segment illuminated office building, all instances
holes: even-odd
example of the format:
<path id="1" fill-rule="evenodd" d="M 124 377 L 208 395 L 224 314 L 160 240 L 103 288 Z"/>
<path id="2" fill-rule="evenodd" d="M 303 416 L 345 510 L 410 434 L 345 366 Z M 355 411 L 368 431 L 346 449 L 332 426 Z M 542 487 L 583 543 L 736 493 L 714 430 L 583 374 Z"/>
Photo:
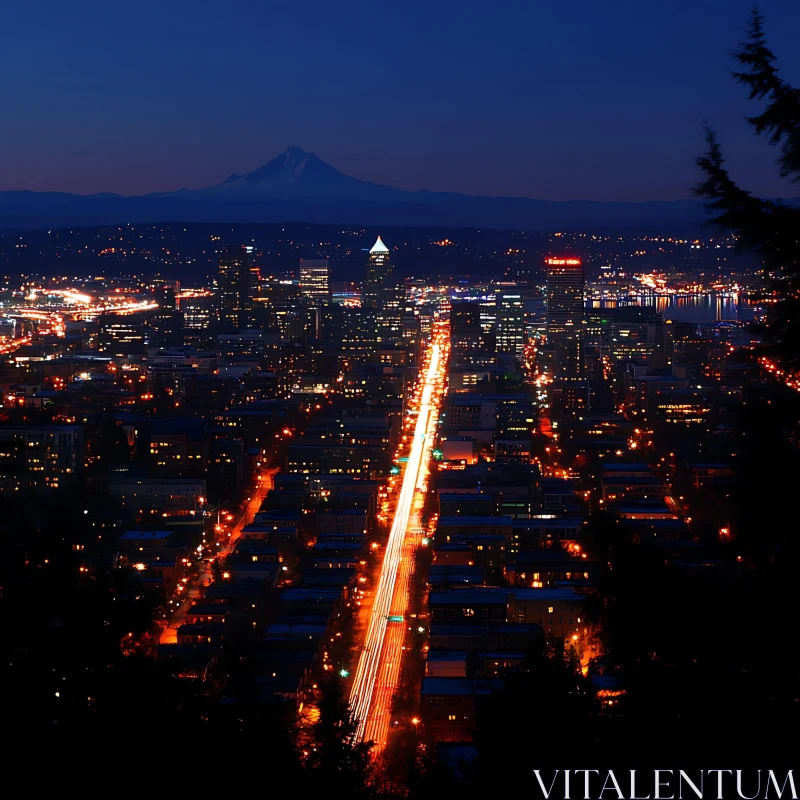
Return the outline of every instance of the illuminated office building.
<path id="1" fill-rule="evenodd" d="M 309 335 L 316 337 L 319 318 L 318 310 L 315 303 L 311 303 L 302 293 L 302 287 L 298 281 L 269 278 L 262 283 L 262 291 L 257 303 L 259 318 L 266 329 L 279 333 L 282 338 L 293 340 L 303 340 Z"/>
<path id="2" fill-rule="evenodd" d="M 299 280 L 300 291 L 303 296 L 316 303 L 322 302 L 330 298 L 329 273 L 329 259 L 301 259 L 300 263 Z"/>
<path id="3" fill-rule="evenodd" d="M 584 274 L 582 262 L 577 258 L 559 258 L 545 259 L 547 279 L 547 335 L 566 333 L 580 325 L 584 317 Z"/>
<path id="4" fill-rule="evenodd" d="M 188 346 L 203 347 L 208 346 L 213 334 L 212 325 L 214 321 L 214 309 L 215 299 L 212 294 L 202 291 L 198 291 L 180 299 L 179 307 L 183 315 L 184 325 L 184 344 Z"/>
<path id="5" fill-rule="evenodd" d="M 553 354 L 553 373 L 555 378 L 581 378 L 584 373 L 583 363 L 585 326 L 584 295 L 584 274 L 581 260 L 577 258 L 555 257 L 545 259 L 547 278 L 546 294 L 547 298 L 546 327 L 547 333 L 547 344 Z"/>
<path id="6" fill-rule="evenodd" d="M 340 353 L 351 363 L 366 361 L 371 354 L 375 352 L 378 345 L 374 313 L 360 307 L 348 306 L 330 301 L 322 306 L 320 324 L 322 341 L 334 351 Z"/>
<path id="7" fill-rule="evenodd" d="M 483 341 L 483 330 L 481 324 L 481 307 L 478 301 L 455 301 L 451 302 L 450 319 L 451 341 L 454 359 L 462 359 L 467 353 L 480 349 Z"/>
<path id="8" fill-rule="evenodd" d="M 378 339 L 383 340 L 401 340 L 403 331 L 402 318 L 405 305 L 405 293 L 403 285 L 394 276 L 389 250 L 379 236 L 370 251 L 367 267 L 367 274 L 362 291 L 362 305 L 366 310 L 374 312 L 377 325 Z"/>
<path id="9" fill-rule="evenodd" d="M 59 488 L 69 479 L 84 470 L 85 442 L 83 425 L 27 425 L 19 426 L 0 427 L 0 461 L 4 466 L 0 479 L 0 495 L 13 496 L 21 490 L 32 488 Z"/>
<path id="10" fill-rule="evenodd" d="M 179 287 L 165 283 L 154 288 L 154 299 L 158 304 L 158 308 L 153 311 L 148 319 L 147 342 L 150 347 L 167 349 L 182 346 L 184 342 L 184 320 L 183 315 L 177 306 L 176 291 Z"/>
<path id="11" fill-rule="evenodd" d="M 485 335 L 491 336 L 495 332 L 496 318 L 496 299 L 495 295 L 491 293 L 480 298 L 480 322 L 482 330 Z"/>
<path id="12" fill-rule="evenodd" d="M 586 332 L 584 291 L 585 279 L 581 260 L 573 257 L 552 257 L 545 260 L 547 279 L 546 291 L 547 303 L 546 319 L 547 347 L 553 377 L 551 413 L 554 418 L 569 415 L 576 416 L 591 409 L 591 393 L 585 370 L 585 336 Z"/>
<path id="13" fill-rule="evenodd" d="M 522 295 L 518 292 L 508 291 L 497 291 L 496 296 L 496 352 L 513 354 L 517 358 L 522 358 L 524 345 L 524 315 Z"/>
<path id="14" fill-rule="evenodd" d="M 258 292 L 258 269 L 253 262 L 254 256 L 254 248 L 250 246 L 224 247 L 219 259 L 218 286 L 218 316 L 221 328 L 234 329 L 251 327 L 253 323 L 254 302 Z"/>
<path id="15" fill-rule="evenodd" d="M 146 342 L 150 315 L 150 312 L 122 313 L 104 312 L 99 319 L 98 351 L 120 357 L 130 355 L 143 354 Z"/>

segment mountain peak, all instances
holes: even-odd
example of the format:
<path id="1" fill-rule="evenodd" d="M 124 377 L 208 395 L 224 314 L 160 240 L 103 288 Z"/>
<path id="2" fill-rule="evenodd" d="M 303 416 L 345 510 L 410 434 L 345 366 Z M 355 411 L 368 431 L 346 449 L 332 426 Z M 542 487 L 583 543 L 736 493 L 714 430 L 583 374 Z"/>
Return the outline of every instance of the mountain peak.
<path id="1" fill-rule="evenodd" d="M 313 153 L 305 152 L 302 148 L 295 146 L 289 146 L 286 150 L 282 155 L 285 157 L 290 155 L 294 157 L 307 157 L 311 156 L 316 157 Z"/>
<path id="2" fill-rule="evenodd" d="M 352 199 L 372 199 L 376 194 L 403 195 L 397 190 L 361 181 L 344 174 L 315 155 L 296 146 L 290 146 L 265 164 L 246 174 L 232 174 L 220 184 L 193 192 L 193 196 L 199 198 L 225 198 L 239 201 L 257 199 L 297 198 L 303 200 L 333 202 Z"/>
<path id="3" fill-rule="evenodd" d="M 285 151 L 274 158 L 269 163 L 279 161 L 288 166 L 297 165 L 311 161 L 315 161 L 324 164 L 315 154 L 304 151 L 303 149 L 295 146 L 289 146 Z"/>
<path id="4" fill-rule="evenodd" d="M 260 167 L 244 175 L 232 175 L 221 185 L 227 188 L 236 188 L 247 192 L 270 190 L 280 187 L 286 188 L 301 185 L 311 185 L 347 177 L 320 159 L 315 155 L 295 146 L 291 146 Z"/>

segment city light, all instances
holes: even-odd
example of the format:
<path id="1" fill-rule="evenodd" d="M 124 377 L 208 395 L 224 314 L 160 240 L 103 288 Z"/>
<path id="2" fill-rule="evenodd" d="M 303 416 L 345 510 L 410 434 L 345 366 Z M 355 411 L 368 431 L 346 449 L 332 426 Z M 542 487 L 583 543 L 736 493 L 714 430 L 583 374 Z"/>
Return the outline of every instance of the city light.
<path id="1" fill-rule="evenodd" d="M 254 247 L 224 248 L 215 290 L 179 290 L 176 281 L 28 281 L 8 294 L 0 352 L 7 356 L 6 457 L 29 468 L 23 479 L 12 469 L 6 493 L 76 485 L 68 452 L 57 452 L 49 425 L 63 425 L 64 434 L 91 425 L 91 436 L 80 444 L 82 471 L 103 493 L 96 507 L 81 501 L 82 534 L 97 534 L 98 552 L 83 552 L 69 573 L 84 589 L 125 567 L 132 572 L 132 602 L 143 601 L 154 586 L 164 595 L 147 628 L 121 638 L 122 656 L 164 656 L 179 677 L 211 691 L 191 651 L 225 649 L 226 660 L 211 663 L 224 681 L 225 664 L 252 657 L 237 641 L 243 625 L 264 655 L 264 691 L 284 692 L 283 656 L 304 660 L 302 681 L 285 691 L 294 698 L 303 738 L 319 718 L 320 678 L 332 675 L 345 682 L 357 740 L 371 743 L 372 758 L 381 759 L 399 727 L 420 748 L 475 735 L 471 711 L 428 716 L 430 688 L 464 670 L 447 663 L 450 642 L 439 624 L 536 627 L 545 641 L 561 641 L 599 715 L 622 709 L 624 690 L 593 689 L 606 666 L 601 615 L 582 616 L 590 598 L 625 578 L 592 526 L 607 518 L 621 531 L 633 559 L 651 537 L 686 537 L 698 554 L 689 568 L 700 576 L 712 567 L 731 578 L 759 568 L 756 558 L 730 554 L 730 542 L 747 541 L 728 486 L 728 502 L 699 509 L 707 501 L 703 482 L 730 481 L 741 455 L 731 408 L 744 404 L 745 387 L 730 363 L 748 359 L 768 402 L 799 388 L 798 373 L 775 356 L 766 357 L 740 325 L 661 319 L 662 311 L 711 287 L 728 298 L 735 283 L 710 276 L 676 276 L 647 262 L 646 238 L 625 256 L 643 266 L 624 274 L 600 266 L 595 255 L 545 258 L 545 276 L 439 287 L 416 281 L 388 286 L 391 252 L 379 238 L 371 252 L 363 299 L 354 287 L 341 302 L 330 303 L 324 268 L 304 264 L 305 281 L 255 277 Z M 477 678 L 499 682 L 512 671 L 527 679 L 525 666 L 503 646 L 470 666 Z M 516 234 L 493 253 L 519 268 L 534 250 Z M 103 506 L 121 502 L 136 547 L 111 529 Z M 685 568 L 684 538 L 659 551 L 666 572 Z M 551 234 L 548 245 L 586 251 L 580 234 Z M 438 238 L 430 247 L 462 255 L 463 246 Z M 118 256 L 114 241 L 104 243 L 103 256 Z M 43 569 L 51 559 L 32 559 L 27 569 Z M 716 552 L 700 556 L 711 532 Z M 225 261 L 248 266 L 246 280 Z M 486 617 L 483 595 L 497 616 Z"/>
<path id="2" fill-rule="evenodd" d="M 545 263 L 549 266 L 581 266 L 581 260 L 577 258 L 561 258 L 549 257 L 545 259 Z"/>
<path id="3" fill-rule="evenodd" d="M 397 678 L 392 678 L 385 684 L 377 685 L 382 666 L 390 665 L 399 670 L 404 628 L 399 625 L 390 640 L 390 652 L 385 653 L 387 623 L 396 619 L 402 621 L 404 615 L 390 612 L 393 600 L 407 605 L 407 596 L 395 598 L 395 589 L 404 546 L 411 541 L 407 539 L 412 504 L 419 495 L 416 490 L 423 483 L 438 420 L 440 396 L 435 390 L 442 378 L 447 356 L 445 340 L 435 336 L 430 348 L 428 366 L 417 408 L 418 414 L 411 444 L 377 586 L 363 648 L 359 658 L 351 691 L 350 702 L 359 738 L 369 737 L 381 746 L 385 743 L 385 732 L 389 717 L 393 692 L 385 689 Z M 379 697 L 378 707 L 373 708 L 373 697 Z"/>

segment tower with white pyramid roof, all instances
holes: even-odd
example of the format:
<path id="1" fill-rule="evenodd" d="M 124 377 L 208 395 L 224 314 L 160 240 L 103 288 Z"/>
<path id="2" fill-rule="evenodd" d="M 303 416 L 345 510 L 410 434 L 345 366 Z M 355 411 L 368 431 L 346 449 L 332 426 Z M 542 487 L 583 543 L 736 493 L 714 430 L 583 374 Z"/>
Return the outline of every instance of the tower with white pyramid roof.
<path id="1" fill-rule="evenodd" d="M 385 246 L 379 234 L 374 245 L 370 250 L 370 255 L 379 253 L 384 254 L 389 254 L 389 249 Z"/>
<path id="2" fill-rule="evenodd" d="M 362 289 L 362 306 L 367 312 L 374 315 L 379 341 L 399 341 L 402 337 L 402 318 L 405 296 L 404 287 L 394 276 L 390 251 L 379 235 L 369 252 L 366 277 Z"/>

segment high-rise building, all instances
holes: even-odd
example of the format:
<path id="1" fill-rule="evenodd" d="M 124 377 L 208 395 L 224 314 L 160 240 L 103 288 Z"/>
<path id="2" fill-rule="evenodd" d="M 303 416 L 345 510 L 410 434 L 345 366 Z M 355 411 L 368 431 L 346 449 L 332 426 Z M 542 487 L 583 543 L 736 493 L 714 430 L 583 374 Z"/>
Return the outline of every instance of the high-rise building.
<path id="1" fill-rule="evenodd" d="M 4 467 L 0 476 L 0 495 L 13 496 L 21 490 L 32 488 L 58 488 L 84 470 L 85 442 L 83 425 L 27 425 L 20 427 L 0 427 L 0 459 Z"/>
<path id="2" fill-rule="evenodd" d="M 458 360 L 464 357 L 468 352 L 480 349 L 482 343 L 483 331 L 481 324 L 481 307 L 478 301 L 462 301 L 452 301 L 450 313 L 450 323 L 452 350 L 454 359 Z"/>
<path id="3" fill-rule="evenodd" d="M 214 325 L 214 312 L 215 298 L 212 294 L 203 290 L 183 292 L 184 296 L 179 300 L 179 307 L 184 319 L 184 345 L 202 348 L 208 347 L 216 332 Z"/>
<path id="4" fill-rule="evenodd" d="M 345 356 L 348 363 L 365 362 L 378 346 L 374 313 L 364 308 L 330 302 L 324 304 L 321 311 L 321 341 L 333 351 Z"/>
<path id="5" fill-rule="evenodd" d="M 250 246 L 224 247 L 219 259 L 218 288 L 218 316 L 221 328 L 234 329 L 251 327 L 253 323 L 254 300 L 258 293 L 258 268 L 253 264 L 254 248 Z"/>
<path id="6" fill-rule="evenodd" d="M 496 296 L 492 293 L 487 293 L 486 295 L 482 295 L 479 301 L 480 305 L 480 320 L 481 328 L 485 336 L 493 337 L 496 325 Z"/>
<path id="7" fill-rule="evenodd" d="M 545 260 L 547 275 L 547 310 L 546 315 L 547 347 L 552 353 L 553 375 L 555 379 L 566 378 L 572 380 L 584 378 L 584 344 L 585 329 L 584 274 L 581 260 L 573 257 L 552 257 Z"/>
<path id="8" fill-rule="evenodd" d="M 582 262 L 577 258 L 556 257 L 545 259 L 547 278 L 547 329 L 548 335 L 568 332 L 572 328 L 580 325 L 584 317 L 584 274 Z"/>
<path id="9" fill-rule="evenodd" d="M 551 413 L 554 418 L 577 415 L 590 409 L 591 389 L 586 377 L 585 360 L 585 331 L 584 273 L 581 260 L 573 257 L 552 257 L 545 260 L 547 279 L 546 293 L 547 297 L 546 320 L 548 367 L 553 377 Z"/>
<path id="10" fill-rule="evenodd" d="M 379 236 L 370 251 L 366 277 L 362 292 L 362 307 L 375 313 L 379 340 L 402 340 L 402 320 L 405 301 L 404 286 L 394 276 L 389 250 Z"/>
<path id="11" fill-rule="evenodd" d="M 496 292 L 496 352 L 513 354 L 517 358 L 521 358 L 524 350 L 524 312 L 522 295 L 517 291 L 510 291 L 502 290 Z"/>
<path id="12" fill-rule="evenodd" d="M 317 304 L 330 298 L 329 275 L 329 259 L 301 259 L 300 263 L 299 282 L 301 294 Z"/>
<path id="13" fill-rule="evenodd" d="M 154 287 L 154 299 L 158 304 L 158 308 L 152 312 L 148 320 L 147 333 L 147 343 L 149 347 L 166 349 L 183 346 L 184 340 L 184 318 L 177 306 L 176 291 L 179 287 L 165 283 Z"/>
<path id="14" fill-rule="evenodd" d="M 280 334 L 283 339 L 305 339 L 310 335 L 315 339 L 318 320 L 318 316 L 313 304 L 301 293 L 302 289 L 298 281 L 273 278 L 263 281 L 261 295 L 256 305 L 260 307 L 258 315 L 264 327 Z"/>
<path id="15" fill-rule="evenodd" d="M 143 354 L 145 347 L 150 312 L 120 313 L 104 312 L 99 318 L 98 351 L 118 356 Z"/>

